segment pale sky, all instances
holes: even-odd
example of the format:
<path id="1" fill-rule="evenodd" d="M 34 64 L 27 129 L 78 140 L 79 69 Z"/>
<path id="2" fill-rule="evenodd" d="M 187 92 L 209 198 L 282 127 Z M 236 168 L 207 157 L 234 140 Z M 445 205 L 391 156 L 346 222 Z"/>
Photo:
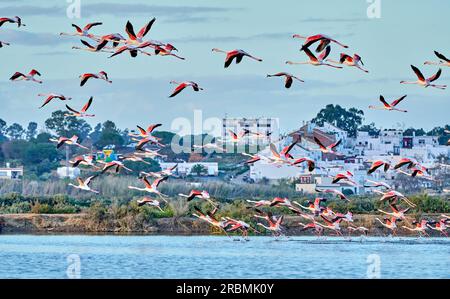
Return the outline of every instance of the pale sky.
<path id="1" fill-rule="evenodd" d="M 437 60 L 433 53 L 435 49 L 450 58 L 449 18 L 450 2 L 438 0 L 427 1 L 381 0 L 381 19 L 368 19 L 367 14 L 367 0 L 317 1 L 287 0 L 279 2 L 269 1 L 216 1 L 188 0 L 166 1 L 93 1 L 81 0 L 81 19 L 71 19 L 66 16 L 67 1 L 63 0 L 29 1 L 0 1 L 0 13 L 2 17 L 20 15 L 27 26 L 19 28 L 11 23 L 0 27 L 0 40 L 10 42 L 11 46 L 1 48 L 0 89 L 1 110 L 0 117 L 9 123 L 18 122 L 25 125 L 31 120 L 41 123 L 55 110 L 64 108 L 64 102 L 54 102 L 39 110 L 42 100 L 36 94 L 51 92 L 62 93 L 72 97 L 71 106 L 79 109 L 90 96 L 94 96 L 92 111 L 97 117 L 88 121 L 91 125 L 111 119 L 121 128 L 134 128 L 136 124 L 164 123 L 162 130 L 170 130 L 172 121 L 179 117 L 193 118 L 193 109 L 201 109 L 205 118 L 229 116 L 238 117 L 279 117 L 282 132 L 299 128 L 304 120 L 310 120 L 325 105 L 332 103 L 348 108 L 353 107 L 365 110 L 367 123 L 374 122 L 383 128 L 416 126 L 427 129 L 449 123 L 449 90 L 426 89 L 413 85 L 400 85 L 399 80 L 416 80 L 409 64 L 417 65 L 427 77 L 435 73 L 438 67 L 422 65 L 427 60 Z M 134 59 L 127 54 L 108 59 L 108 54 L 71 50 L 72 45 L 81 45 L 78 37 L 60 37 L 59 32 L 72 32 L 72 23 L 82 26 L 90 22 L 101 21 L 104 25 L 92 28 L 92 33 L 100 35 L 118 32 L 125 36 L 124 28 L 128 19 L 133 23 L 136 31 L 153 17 L 157 20 L 146 37 L 174 44 L 185 61 L 170 57 L 151 57 L 140 55 Z M 298 50 L 302 42 L 291 37 L 295 33 L 303 35 L 327 34 L 350 46 L 348 50 L 333 45 L 330 57 L 337 60 L 341 52 L 360 55 L 371 73 L 367 74 L 353 68 L 336 69 L 306 65 L 286 65 L 285 60 L 304 61 L 308 58 Z M 262 58 L 263 63 L 245 59 L 239 64 L 223 69 L 224 55 L 210 52 L 213 47 L 229 50 L 238 48 Z M 380 93 L 389 101 L 404 94 L 409 96 L 400 104 L 408 113 L 367 110 L 368 105 L 377 105 Z M 197 93 L 189 89 L 172 99 L 167 99 L 174 86 L 169 84 L 170 80 L 194 80 L 206 90 Z M 16 71 L 27 72 L 33 68 L 40 70 L 44 84 L 40 85 L 30 82 L 9 82 L 8 78 Z M 266 78 L 266 74 L 282 71 L 291 72 L 307 82 L 285 89 L 281 78 Z M 107 71 L 113 84 L 98 80 L 88 82 L 85 87 L 79 87 L 79 75 L 86 72 L 97 72 L 101 70 Z M 443 74 L 437 83 L 450 85 L 449 68 L 443 68 Z"/>

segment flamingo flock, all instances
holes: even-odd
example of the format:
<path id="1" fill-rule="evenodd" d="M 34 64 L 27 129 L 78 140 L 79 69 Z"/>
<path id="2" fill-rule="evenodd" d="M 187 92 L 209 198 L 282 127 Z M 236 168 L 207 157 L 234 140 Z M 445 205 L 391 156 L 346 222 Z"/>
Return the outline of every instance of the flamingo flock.
<path id="1" fill-rule="evenodd" d="M 207 223 L 226 235 L 233 232 L 239 232 L 246 239 L 250 232 L 258 234 L 268 232 L 277 237 L 284 236 L 286 232 L 285 223 L 288 211 L 308 222 L 297 222 L 302 231 L 310 231 L 319 236 L 329 231 L 339 236 L 343 236 L 341 224 L 345 225 L 349 235 L 353 233 L 367 235 L 369 231 L 366 227 L 354 225 L 353 212 L 340 213 L 325 205 L 331 197 L 347 203 L 352 201 L 344 193 L 337 189 L 329 188 L 316 188 L 317 198 L 306 202 L 300 202 L 286 198 L 276 197 L 271 200 L 247 200 L 248 207 L 253 213 L 252 218 L 255 226 L 241 219 L 235 219 L 221 213 L 219 204 L 207 190 L 192 190 L 187 194 L 178 194 L 188 202 L 195 202 L 192 216 Z M 147 37 L 155 23 L 157 18 L 152 18 L 136 32 L 132 23 L 128 21 L 125 25 L 124 34 L 115 32 L 111 33 L 95 34 L 102 28 L 103 22 L 93 22 L 82 26 L 71 24 L 75 31 L 59 33 L 61 37 L 79 37 L 82 46 L 72 45 L 72 49 L 88 52 L 92 55 L 109 54 L 108 59 L 128 53 L 133 59 L 139 55 L 169 57 L 176 58 L 180 63 L 187 58 L 178 55 L 178 49 L 170 43 L 154 40 Z M 91 187 L 96 178 L 107 173 L 118 174 L 123 170 L 129 173 L 134 171 L 125 165 L 125 161 L 148 164 L 147 158 L 164 157 L 158 151 L 165 146 L 153 133 L 163 124 L 151 124 L 146 127 L 137 125 L 138 132 L 132 131 L 129 135 L 136 144 L 134 152 L 126 155 L 120 155 L 116 160 L 109 162 L 97 161 L 89 148 L 83 145 L 78 136 L 51 138 L 59 150 L 64 146 L 75 146 L 90 153 L 71 158 L 70 162 L 73 167 L 83 166 L 92 168 L 96 173 L 86 178 L 77 178 L 76 184 L 69 183 L 70 187 L 86 192 L 101 193 Z M 407 214 L 416 204 L 384 182 L 367 180 L 364 186 L 380 196 L 380 204 L 387 204 L 390 210 L 377 209 L 387 218 L 375 218 L 381 226 L 395 235 L 400 228 L 425 236 L 429 235 L 426 230 L 434 230 L 444 236 L 448 236 L 446 231 L 450 222 L 450 217 L 443 214 L 439 220 L 425 219 L 409 219 Z M 352 67 L 369 74 L 359 54 L 338 53 L 336 60 L 329 58 L 334 55 L 334 46 L 346 49 L 350 47 L 327 35 L 319 34 L 308 36 L 294 34 L 291 38 L 304 40 L 299 52 L 306 55 L 309 60 L 298 62 L 289 60 L 284 64 L 293 65 L 325 66 L 343 71 L 345 67 Z M 255 155 L 243 153 L 250 158 L 243 164 L 250 165 L 260 161 L 279 167 L 303 167 L 311 173 L 316 169 L 316 161 L 309 157 L 294 157 L 292 151 L 298 144 L 294 142 L 281 149 L 271 142 L 266 152 Z M 178 164 L 157 172 L 140 172 L 138 178 L 141 186 L 129 185 L 128 189 L 156 196 L 168 205 L 168 197 L 158 189 L 161 185 L 175 175 Z M 428 169 L 412 158 L 404 157 L 396 162 L 379 160 L 373 161 L 367 175 L 372 175 L 379 171 L 393 171 L 414 177 L 429 177 Z M 265 134 L 245 129 L 241 132 L 228 131 L 228 140 L 220 140 L 197 147 L 203 150 L 210 149 L 225 152 L 223 145 L 227 142 L 234 144 L 242 142 L 247 138 L 263 139 L 270 137 L 271 131 Z M 240 64 L 243 59 L 263 62 L 262 58 L 252 55 L 242 49 L 226 50 L 214 48 L 210 52 L 225 54 L 224 68 L 229 68 L 233 63 Z M 446 85 L 434 84 L 442 75 L 441 67 L 432 77 L 426 78 L 418 68 L 411 64 L 412 69 L 417 77 L 417 81 L 401 81 L 400 84 L 414 84 L 427 88 L 446 89 Z M 318 136 L 313 137 L 316 147 L 308 151 L 319 151 L 323 154 L 344 155 L 338 152 L 342 145 L 342 140 L 328 141 L 323 140 Z M 196 92 L 205 91 L 198 83 L 191 80 L 179 81 L 172 80 L 168 83 L 177 85 L 168 98 L 178 96 L 188 88 Z M 79 76 L 81 88 L 94 79 L 113 84 L 105 70 L 95 72 L 86 72 Z M 96 116 L 87 112 L 93 104 L 92 95 L 79 111 L 66 104 L 66 116 L 82 118 Z M 390 103 L 380 94 L 381 107 L 369 105 L 369 109 L 408 112 L 397 107 L 408 95 L 404 95 Z M 10 77 L 10 81 L 27 81 L 44 84 L 35 77 L 41 77 L 41 73 L 34 68 L 28 73 L 16 72 Z M 295 81 L 305 83 L 300 77 L 285 71 L 281 71 L 265 75 L 269 78 L 274 77 L 284 78 L 284 88 L 290 89 Z M 40 108 L 58 101 L 68 101 L 73 99 L 60 93 L 38 93 L 44 100 Z M 332 177 L 332 183 L 346 183 L 353 186 L 359 186 L 350 171 L 342 171 Z M 164 208 L 156 198 L 146 196 L 137 201 L 137 206 L 150 206 L 164 213 Z M 423 65 L 450 67 L 450 60 L 438 51 L 433 51 L 439 61 L 426 61 Z M 16 23 L 18 28 L 26 26 L 20 17 L 0 17 L 0 27 Z M 200 208 L 195 204 L 202 201 L 211 208 Z M 12 45 L 8 42 L 0 41 L 0 48 Z M 397 223 L 402 221 L 409 225 L 399 226 Z"/>

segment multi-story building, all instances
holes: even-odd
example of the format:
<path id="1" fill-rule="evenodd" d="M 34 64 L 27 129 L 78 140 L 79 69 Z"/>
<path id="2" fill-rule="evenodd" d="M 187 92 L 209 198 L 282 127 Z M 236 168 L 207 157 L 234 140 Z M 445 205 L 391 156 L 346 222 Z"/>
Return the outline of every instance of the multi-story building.
<path id="1" fill-rule="evenodd" d="M 222 121 L 223 122 L 222 135 L 223 140 L 230 140 L 230 130 L 238 135 L 247 130 L 254 134 L 248 134 L 243 138 L 244 144 L 250 144 L 254 145 L 259 144 L 263 145 L 268 144 L 274 142 L 279 139 L 279 122 L 278 118 L 263 117 L 255 118 L 246 118 L 240 117 L 238 118 L 224 117 Z"/>

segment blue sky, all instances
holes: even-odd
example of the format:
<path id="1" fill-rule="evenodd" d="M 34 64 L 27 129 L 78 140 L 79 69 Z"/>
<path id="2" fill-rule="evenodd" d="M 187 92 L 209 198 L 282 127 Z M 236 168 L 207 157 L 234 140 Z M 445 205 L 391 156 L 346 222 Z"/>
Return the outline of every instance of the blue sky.
<path id="1" fill-rule="evenodd" d="M 9 123 L 16 122 L 25 124 L 30 120 L 42 122 L 55 110 L 64 108 L 64 102 L 55 102 L 40 110 L 41 98 L 37 97 L 38 92 L 57 92 L 73 97 L 72 106 L 78 108 L 92 95 L 95 101 L 91 109 L 97 116 L 91 124 L 111 119 L 121 127 L 133 128 L 137 124 L 163 122 L 163 129 L 169 130 L 172 120 L 179 117 L 193 118 L 193 109 L 201 109 L 205 118 L 229 116 L 240 117 L 270 116 L 280 118 L 280 125 L 283 132 L 300 127 L 303 120 L 309 120 L 323 107 L 329 103 L 364 109 L 367 122 L 374 122 L 383 128 L 416 126 L 427 129 L 448 123 L 449 90 L 437 90 L 399 84 L 399 80 L 415 80 L 409 64 L 417 65 L 426 76 L 434 74 L 438 68 L 422 65 L 425 60 L 436 60 L 432 50 L 437 50 L 450 57 L 450 39 L 448 35 L 450 2 L 437 0 L 427 1 L 381 0 L 381 19 L 368 19 L 366 11 L 369 4 L 366 0 L 318 1 L 285 0 L 277 4 L 272 1 L 194 1 L 190 0 L 168 1 L 93 1 L 81 0 L 81 19 L 69 19 L 66 15 L 67 2 L 63 0 L 31 1 L 0 1 L 1 16 L 20 15 L 27 26 L 21 28 L 8 24 L 0 28 L 0 40 L 11 42 L 11 46 L 0 49 L 1 58 L 0 79 L 1 118 Z M 109 59 L 107 53 L 90 53 L 71 49 L 72 45 L 79 45 L 79 39 L 74 37 L 60 37 L 59 32 L 71 32 L 71 22 L 83 26 L 88 22 L 101 21 L 105 24 L 92 30 L 93 34 L 122 33 L 128 19 L 138 28 L 156 16 L 156 21 L 147 37 L 173 43 L 187 60 L 182 61 L 169 57 L 149 57 L 140 55 L 136 59 L 123 55 Z M 295 33 L 306 35 L 322 33 L 332 36 L 351 47 L 347 50 L 333 45 L 330 57 L 336 59 L 342 50 L 349 54 L 357 53 L 362 57 L 369 75 L 349 67 L 342 70 L 307 65 L 293 66 L 284 64 L 285 60 L 304 61 L 307 57 L 298 51 L 301 41 L 290 38 Z M 214 47 L 229 50 L 239 48 L 264 59 L 261 63 L 246 59 L 239 65 L 233 65 L 228 69 L 223 68 L 224 56 L 210 51 Z M 377 104 L 380 93 L 390 100 L 405 94 L 409 95 L 401 106 L 410 113 L 401 113 L 367 110 L 368 105 Z M 173 88 L 169 80 L 194 80 L 206 90 L 196 93 L 188 89 L 173 99 L 167 98 Z M 41 71 L 44 84 L 39 85 L 28 82 L 9 82 L 8 78 L 16 71 L 28 72 L 32 67 Z M 304 79 L 306 84 L 294 84 L 290 90 L 285 89 L 280 78 L 265 78 L 266 74 L 285 70 Z M 79 87 L 79 75 L 86 72 L 97 72 L 101 70 L 107 71 L 113 84 L 109 85 L 103 81 L 90 81 L 84 88 Z M 449 68 L 444 68 L 439 84 L 450 84 Z"/>

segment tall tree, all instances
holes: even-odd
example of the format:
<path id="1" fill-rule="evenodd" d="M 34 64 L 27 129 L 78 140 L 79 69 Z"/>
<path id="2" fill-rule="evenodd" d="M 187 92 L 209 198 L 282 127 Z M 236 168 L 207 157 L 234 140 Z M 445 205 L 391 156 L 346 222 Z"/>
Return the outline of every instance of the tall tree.
<path id="1" fill-rule="evenodd" d="M 357 132 L 358 127 L 361 125 L 364 118 L 364 112 L 355 108 L 351 108 L 347 110 L 339 105 L 328 104 L 325 108 L 321 109 L 314 119 L 311 121 L 321 126 L 326 122 L 331 124 L 343 130 L 347 131 L 350 137 L 355 137 Z"/>
<path id="2" fill-rule="evenodd" d="M 98 148 L 102 148 L 109 145 L 113 145 L 116 147 L 122 147 L 124 143 L 124 140 L 119 129 L 116 126 L 114 122 L 108 120 L 102 124 L 102 129 L 101 134 L 99 140 L 94 144 Z"/>
<path id="3" fill-rule="evenodd" d="M 29 122 L 26 133 L 26 137 L 28 141 L 29 140 L 34 139 L 37 134 L 37 130 L 38 126 L 36 122 Z"/>
<path id="4" fill-rule="evenodd" d="M 86 138 L 89 134 L 92 129 L 91 127 L 85 120 L 79 119 L 73 116 L 65 116 L 66 112 L 62 111 L 63 110 L 58 110 L 53 112 L 50 118 L 45 121 L 46 128 L 55 132 L 60 136 L 71 137 L 72 135 L 76 135 L 82 140 Z"/>
<path id="5" fill-rule="evenodd" d="M 25 131 L 21 125 L 17 123 L 14 123 L 6 129 L 6 134 L 12 139 L 17 140 L 22 139 L 23 136 Z"/>
<path id="6" fill-rule="evenodd" d="M 7 123 L 2 119 L 0 119 L 0 141 L 4 140 L 5 138 L 6 140 L 6 133 Z"/>

